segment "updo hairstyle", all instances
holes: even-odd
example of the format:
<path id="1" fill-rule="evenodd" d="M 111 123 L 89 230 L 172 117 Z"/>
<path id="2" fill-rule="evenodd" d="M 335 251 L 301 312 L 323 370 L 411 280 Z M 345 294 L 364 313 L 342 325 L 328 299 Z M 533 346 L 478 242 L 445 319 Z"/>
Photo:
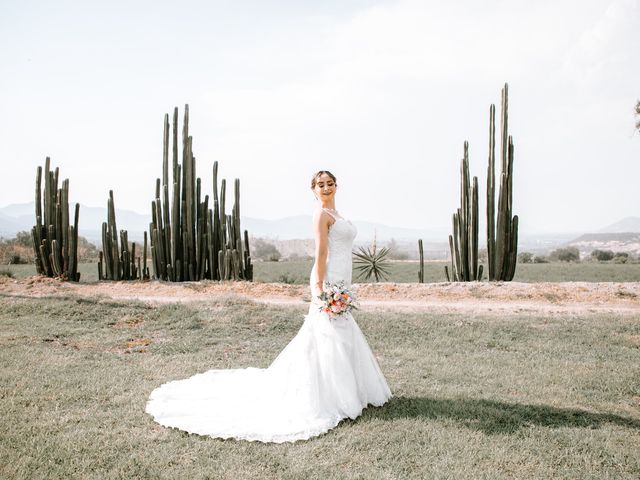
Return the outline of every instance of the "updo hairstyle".
<path id="1" fill-rule="evenodd" d="M 337 180 L 335 176 L 329 171 L 325 170 L 321 170 L 316 173 L 313 176 L 311 180 L 311 189 L 313 190 L 315 187 L 318 179 L 321 175 L 325 174 L 329 176 L 334 182 L 337 187 Z"/>

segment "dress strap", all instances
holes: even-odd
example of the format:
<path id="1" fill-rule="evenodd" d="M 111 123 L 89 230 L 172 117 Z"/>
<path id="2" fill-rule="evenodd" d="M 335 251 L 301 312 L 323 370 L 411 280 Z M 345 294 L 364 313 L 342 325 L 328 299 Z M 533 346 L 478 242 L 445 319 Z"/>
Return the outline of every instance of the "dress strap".
<path id="1" fill-rule="evenodd" d="M 340 217 L 333 212 L 329 209 L 323 207 L 322 210 L 328 214 L 335 220 L 336 220 Z"/>

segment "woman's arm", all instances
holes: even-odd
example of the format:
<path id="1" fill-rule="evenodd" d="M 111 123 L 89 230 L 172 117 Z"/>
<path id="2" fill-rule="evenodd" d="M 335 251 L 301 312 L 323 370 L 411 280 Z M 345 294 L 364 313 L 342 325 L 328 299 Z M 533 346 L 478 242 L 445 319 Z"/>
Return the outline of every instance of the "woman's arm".
<path id="1" fill-rule="evenodd" d="M 323 281 L 326 271 L 326 266 L 328 254 L 328 231 L 333 219 L 327 214 L 320 209 L 314 214 L 313 221 L 313 225 L 315 241 L 315 262 L 314 266 L 315 278 L 311 278 L 312 288 L 314 297 L 321 294 L 323 287 Z"/>

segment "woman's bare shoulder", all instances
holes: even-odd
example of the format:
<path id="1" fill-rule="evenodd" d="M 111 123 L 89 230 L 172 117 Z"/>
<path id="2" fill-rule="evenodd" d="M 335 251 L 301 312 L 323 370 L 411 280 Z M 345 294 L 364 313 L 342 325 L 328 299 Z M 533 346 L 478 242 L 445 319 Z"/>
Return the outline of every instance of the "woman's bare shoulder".
<path id="1" fill-rule="evenodd" d="M 326 221 L 332 217 L 325 211 L 321 208 L 315 208 L 313 214 L 313 219 L 314 223 L 321 220 L 325 220 Z"/>
<path id="2" fill-rule="evenodd" d="M 328 213 L 321 208 L 316 208 L 313 213 L 313 226 L 328 226 L 332 224 L 334 220 Z"/>

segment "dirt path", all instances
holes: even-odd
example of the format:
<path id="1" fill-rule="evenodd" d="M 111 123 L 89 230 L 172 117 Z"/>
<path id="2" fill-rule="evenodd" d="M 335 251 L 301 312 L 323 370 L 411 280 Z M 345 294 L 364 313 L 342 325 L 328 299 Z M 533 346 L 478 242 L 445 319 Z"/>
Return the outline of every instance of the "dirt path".
<path id="1" fill-rule="evenodd" d="M 483 282 L 484 283 L 380 284 L 359 284 L 353 285 L 363 310 L 392 309 L 424 310 L 444 312 L 497 312 L 512 313 L 523 312 L 553 314 L 579 314 L 605 312 L 636 315 L 640 318 L 640 282 L 616 283 L 565 282 L 561 283 L 547 283 Z M 236 282 L 214 282 L 210 281 L 175 283 L 157 281 L 139 282 L 102 282 L 90 284 L 77 284 L 34 276 L 19 280 L 4 277 L 0 278 L 0 295 L 31 297 L 64 296 L 99 297 L 118 300 L 136 300 L 152 303 L 204 302 L 229 296 L 250 299 L 268 304 L 289 305 L 303 305 L 309 302 L 310 295 L 306 286 L 296 285 Z"/>

